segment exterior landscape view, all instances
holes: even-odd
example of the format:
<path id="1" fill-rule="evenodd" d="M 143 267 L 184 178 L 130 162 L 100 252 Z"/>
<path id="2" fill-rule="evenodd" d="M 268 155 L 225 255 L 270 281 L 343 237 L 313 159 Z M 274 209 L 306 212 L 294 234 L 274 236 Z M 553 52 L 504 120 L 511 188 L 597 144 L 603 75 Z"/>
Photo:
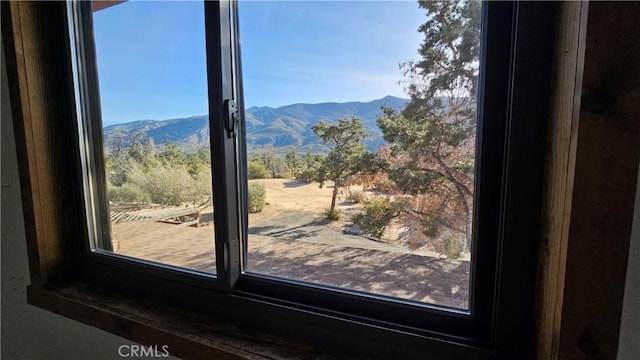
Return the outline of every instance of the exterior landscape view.
<path id="1" fill-rule="evenodd" d="M 469 283 L 472 240 L 476 127 L 476 98 L 480 42 L 480 3 L 472 1 L 409 3 L 422 18 L 414 30 L 422 40 L 412 44 L 416 58 L 395 60 L 395 83 L 405 95 L 386 93 L 364 100 L 292 102 L 277 106 L 251 106 L 245 109 L 249 224 L 246 271 L 277 277 L 408 300 L 465 309 L 469 306 Z M 111 222 L 112 252 L 202 272 L 215 273 L 212 173 L 208 117 L 201 112 L 179 117 L 114 122 L 104 127 L 104 151 Z M 261 69 L 245 60 L 251 51 L 243 52 L 244 88 L 248 100 L 263 87 L 248 74 Z M 240 6 L 241 34 L 251 33 L 250 24 L 243 26 Z M 363 2 L 352 6 L 382 6 L 378 3 Z M 357 33 L 349 34 L 354 42 L 364 42 Z M 246 6 L 269 6 L 269 1 Z M 96 43 L 102 41 L 97 26 Z M 93 14 L 98 24 L 101 12 Z M 243 38 L 243 46 L 252 43 Z"/>

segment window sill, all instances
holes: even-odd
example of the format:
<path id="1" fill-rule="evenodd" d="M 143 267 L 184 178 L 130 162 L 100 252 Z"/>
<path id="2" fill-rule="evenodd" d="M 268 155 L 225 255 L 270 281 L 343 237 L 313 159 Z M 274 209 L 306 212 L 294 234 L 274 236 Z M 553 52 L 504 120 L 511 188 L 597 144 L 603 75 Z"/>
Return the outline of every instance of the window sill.
<path id="1" fill-rule="evenodd" d="M 153 302 L 127 298 L 115 293 L 105 292 L 82 283 L 75 283 L 70 285 L 52 288 L 29 286 L 27 292 L 28 303 L 60 315 L 103 330 L 146 346 L 157 346 L 159 350 L 163 345 L 167 345 L 169 354 L 176 357 L 192 359 L 291 359 L 327 357 L 336 358 L 334 354 L 317 349 L 303 342 L 273 335 L 258 331 L 242 329 L 234 325 L 222 323 L 208 316 L 192 312 L 178 310 Z"/>

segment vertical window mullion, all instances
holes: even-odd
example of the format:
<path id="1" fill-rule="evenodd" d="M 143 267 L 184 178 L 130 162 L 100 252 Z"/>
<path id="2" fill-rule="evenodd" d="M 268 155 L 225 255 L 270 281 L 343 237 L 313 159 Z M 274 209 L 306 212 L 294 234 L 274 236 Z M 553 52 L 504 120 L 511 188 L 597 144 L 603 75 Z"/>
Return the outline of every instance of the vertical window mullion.
<path id="1" fill-rule="evenodd" d="M 88 217 L 87 222 L 90 244 L 83 244 L 84 251 L 88 253 L 92 249 L 100 249 L 111 251 L 112 247 L 108 205 L 103 147 L 102 120 L 96 59 L 95 42 L 93 35 L 93 23 L 91 2 L 68 2 L 69 16 L 73 19 L 74 25 L 70 29 L 72 36 L 72 46 L 76 49 L 73 54 L 74 62 L 76 104 L 78 108 L 78 121 L 81 150 L 83 161 L 85 204 Z"/>
<path id="2" fill-rule="evenodd" d="M 236 153 L 238 197 L 237 199 L 238 209 L 238 215 L 240 238 L 240 249 L 238 249 L 239 263 L 238 274 L 244 269 L 244 263 L 246 260 L 248 225 L 248 195 L 247 172 L 247 158 L 245 110 L 242 70 L 240 38 L 239 27 L 239 13 L 237 1 L 230 1 L 231 36 L 233 75 L 233 89 L 234 95 L 238 108 L 238 114 L 239 118 L 237 124 Z"/>
<path id="3" fill-rule="evenodd" d="M 233 84 L 234 78 L 232 62 L 232 5 L 226 1 L 205 2 L 205 18 L 207 61 L 207 71 L 209 94 L 209 120 L 211 144 L 213 191 L 215 208 L 214 215 L 217 275 L 224 289 L 230 290 L 239 276 L 239 240 L 240 236 L 239 227 L 238 186 L 236 152 L 237 131 L 227 130 L 237 117 L 230 117 L 231 105 L 236 101 Z"/>

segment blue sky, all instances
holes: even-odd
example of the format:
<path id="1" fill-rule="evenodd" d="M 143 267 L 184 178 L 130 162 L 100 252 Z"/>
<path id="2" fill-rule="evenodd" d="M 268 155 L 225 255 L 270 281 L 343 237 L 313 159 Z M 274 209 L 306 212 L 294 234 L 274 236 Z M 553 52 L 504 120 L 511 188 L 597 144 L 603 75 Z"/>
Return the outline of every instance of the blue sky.
<path id="1" fill-rule="evenodd" d="M 419 58 L 417 51 L 421 38 L 416 28 L 425 21 L 425 16 L 414 1 L 249 1 L 240 3 L 240 23 L 245 101 L 247 106 L 278 106 L 296 103 L 367 101 L 388 95 L 405 96 L 398 82 L 401 78 L 398 62 Z M 103 121 L 105 125 L 143 119 L 157 120 L 207 114 L 207 94 L 203 3 L 194 1 L 131 1 L 94 13 L 94 23 Z"/>

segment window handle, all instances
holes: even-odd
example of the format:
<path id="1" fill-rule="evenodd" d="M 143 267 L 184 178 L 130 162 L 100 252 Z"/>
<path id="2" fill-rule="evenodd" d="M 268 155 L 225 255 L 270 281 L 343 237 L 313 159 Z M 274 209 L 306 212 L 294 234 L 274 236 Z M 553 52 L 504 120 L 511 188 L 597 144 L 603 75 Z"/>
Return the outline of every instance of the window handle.
<path id="1" fill-rule="evenodd" d="M 236 130 L 238 122 L 239 124 L 238 112 L 238 108 L 236 102 L 231 99 L 228 99 L 224 101 L 225 113 L 224 125 L 227 132 L 228 137 L 231 138 L 235 137 L 237 133 Z"/>

